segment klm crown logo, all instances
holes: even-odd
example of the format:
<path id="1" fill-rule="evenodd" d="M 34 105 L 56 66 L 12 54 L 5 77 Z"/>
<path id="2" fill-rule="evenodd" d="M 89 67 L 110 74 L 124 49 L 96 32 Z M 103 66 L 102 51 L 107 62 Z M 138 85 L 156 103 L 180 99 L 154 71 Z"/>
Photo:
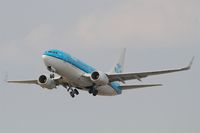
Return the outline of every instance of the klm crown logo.
<path id="1" fill-rule="evenodd" d="M 115 68 L 115 72 L 118 73 L 122 73 L 122 66 L 119 64 L 117 64 Z"/>

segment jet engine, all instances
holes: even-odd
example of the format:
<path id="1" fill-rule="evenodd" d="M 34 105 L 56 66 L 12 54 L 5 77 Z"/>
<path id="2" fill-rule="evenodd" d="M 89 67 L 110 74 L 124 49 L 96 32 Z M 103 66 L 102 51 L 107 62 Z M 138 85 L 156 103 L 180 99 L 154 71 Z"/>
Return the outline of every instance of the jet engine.
<path id="1" fill-rule="evenodd" d="M 90 77 L 91 81 L 95 83 L 97 85 L 107 85 L 109 82 L 109 80 L 106 74 L 102 72 L 96 71 L 92 73 Z"/>
<path id="2" fill-rule="evenodd" d="M 52 89 L 56 88 L 56 85 L 54 80 L 50 78 L 49 78 L 46 76 L 45 75 L 41 75 L 38 80 L 39 81 L 37 81 L 39 85 L 43 88 Z"/>

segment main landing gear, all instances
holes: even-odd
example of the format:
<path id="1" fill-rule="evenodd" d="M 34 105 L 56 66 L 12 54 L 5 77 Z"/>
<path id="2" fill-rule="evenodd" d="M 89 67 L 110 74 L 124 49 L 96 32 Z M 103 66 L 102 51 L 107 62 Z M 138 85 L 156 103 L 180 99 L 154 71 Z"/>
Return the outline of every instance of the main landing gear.
<path id="1" fill-rule="evenodd" d="M 79 95 L 79 93 L 77 89 L 74 89 L 70 91 L 70 95 L 73 99 L 75 96 L 75 95 Z"/>
<path id="2" fill-rule="evenodd" d="M 98 90 L 97 90 L 93 87 L 91 88 L 90 88 L 88 92 L 90 93 L 88 94 L 93 94 L 93 96 L 96 96 L 98 94 Z"/>
<path id="3" fill-rule="evenodd" d="M 64 87 L 68 89 L 67 90 L 72 98 L 76 97 L 75 96 L 75 95 L 79 95 L 79 91 L 76 89 L 71 88 L 73 87 Z"/>

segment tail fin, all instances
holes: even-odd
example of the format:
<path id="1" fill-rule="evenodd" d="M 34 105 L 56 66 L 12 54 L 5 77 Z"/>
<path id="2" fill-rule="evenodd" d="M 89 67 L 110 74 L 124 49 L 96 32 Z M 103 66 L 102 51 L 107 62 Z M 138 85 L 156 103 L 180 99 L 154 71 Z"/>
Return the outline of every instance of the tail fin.
<path id="1" fill-rule="evenodd" d="M 125 60 L 126 48 L 123 48 L 121 51 L 121 53 L 118 60 L 117 61 L 114 65 L 114 66 L 111 71 L 111 73 L 122 73 L 124 70 L 124 64 Z"/>

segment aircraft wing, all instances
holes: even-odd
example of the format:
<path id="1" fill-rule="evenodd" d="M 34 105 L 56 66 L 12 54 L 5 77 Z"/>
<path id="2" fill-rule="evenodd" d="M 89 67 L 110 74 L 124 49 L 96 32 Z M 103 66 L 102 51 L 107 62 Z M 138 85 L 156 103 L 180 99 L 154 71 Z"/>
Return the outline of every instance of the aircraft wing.
<path id="1" fill-rule="evenodd" d="M 13 80 L 15 81 L 10 80 L 6 82 L 10 83 L 14 83 L 25 84 L 34 84 L 38 85 L 38 80 Z M 62 84 L 60 85 L 64 84 L 64 82 L 62 78 L 63 77 L 57 77 L 53 79 L 55 81 L 56 85 Z"/>
<path id="2" fill-rule="evenodd" d="M 22 81 L 6 81 L 9 83 L 15 83 L 28 84 L 38 84 L 37 80 L 24 80 Z"/>
<path id="3" fill-rule="evenodd" d="M 135 89 L 142 88 L 149 87 L 162 86 L 162 84 L 151 84 L 147 85 L 123 85 L 119 87 L 123 90 Z"/>
<path id="4" fill-rule="evenodd" d="M 149 76 L 158 75 L 171 73 L 176 72 L 189 70 L 190 69 L 194 59 L 194 57 L 193 57 L 189 65 L 186 67 L 178 69 L 165 70 L 161 71 L 144 72 L 138 73 L 121 73 L 111 74 L 107 74 L 108 78 L 109 78 L 110 82 L 118 81 L 125 82 L 127 80 L 137 79 L 137 80 L 141 81 L 142 78 L 145 78 Z"/>

